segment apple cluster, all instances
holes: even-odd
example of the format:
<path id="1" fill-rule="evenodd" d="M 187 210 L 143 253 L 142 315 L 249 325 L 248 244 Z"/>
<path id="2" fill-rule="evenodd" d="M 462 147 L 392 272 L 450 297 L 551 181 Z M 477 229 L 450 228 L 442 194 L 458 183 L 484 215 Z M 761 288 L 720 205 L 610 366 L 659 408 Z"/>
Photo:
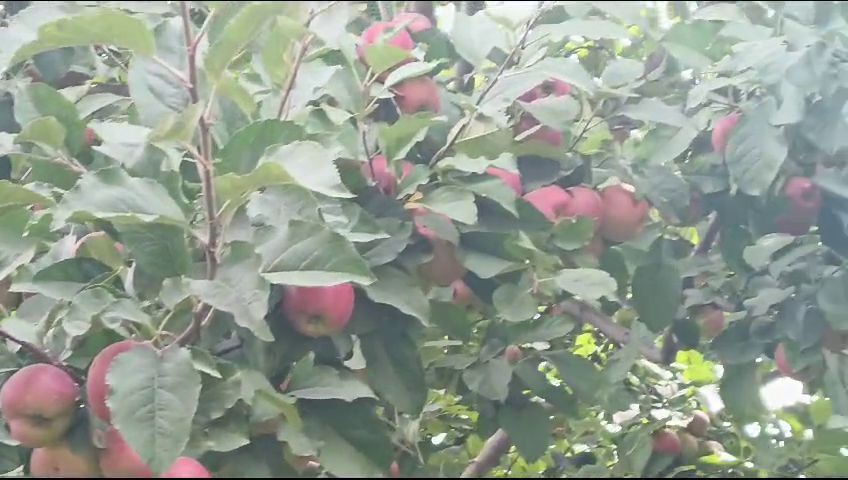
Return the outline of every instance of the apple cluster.
<path id="1" fill-rule="evenodd" d="M 107 401 L 106 373 L 116 356 L 142 344 L 133 340 L 126 340 L 111 345 L 99 353 L 90 364 L 85 385 L 86 396 L 90 413 L 107 425 L 100 442 L 94 442 L 103 447 L 88 453 L 69 446 L 67 436 L 81 409 L 81 388 L 70 373 L 57 366 L 45 363 L 28 365 L 15 372 L 0 388 L 0 409 L 6 421 L 10 437 L 25 447 L 33 449 L 30 459 L 30 473 L 31 477 L 108 478 L 152 478 L 152 473 L 126 441 L 118 430 L 111 425 L 111 414 Z M 180 457 L 160 478 L 211 478 L 211 475 L 201 463 L 191 457 Z"/>
<path id="2" fill-rule="evenodd" d="M 653 452 L 679 457 L 688 463 L 701 456 L 714 455 L 724 452 L 724 448 L 719 442 L 704 439 L 710 425 L 710 417 L 702 411 L 696 411 L 684 430 L 679 432 L 669 428 L 663 428 L 654 432 L 652 439 Z"/>

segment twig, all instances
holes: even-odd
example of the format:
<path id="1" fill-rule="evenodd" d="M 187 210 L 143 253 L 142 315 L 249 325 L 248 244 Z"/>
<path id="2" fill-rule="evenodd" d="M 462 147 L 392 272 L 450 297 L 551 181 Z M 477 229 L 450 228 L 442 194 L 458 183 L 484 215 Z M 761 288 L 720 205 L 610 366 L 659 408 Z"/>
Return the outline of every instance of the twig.
<path id="1" fill-rule="evenodd" d="M 511 440 L 506 431 L 502 429 L 498 429 L 484 444 L 478 455 L 469 464 L 461 474 L 459 478 L 471 478 L 480 477 L 484 475 L 496 466 L 499 462 L 501 457 L 507 453 L 511 446 Z"/>
<path id="2" fill-rule="evenodd" d="M 0 330 L 0 338 L 2 338 L 19 345 L 19 346 L 33 357 L 42 363 L 46 363 L 57 367 L 71 375 L 78 384 L 84 383 L 84 380 L 72 370 L 70 368 L 55 360 L 41 349 L 33 344 L 18 338 L 11 334 L 1 329 Z"/>
<path id="3" fill-rule="evenodd" d="M 206 278 L 210 280 L 215 278 L 218 265 L 217 256 L 219 230 L 215 194 L 213 182 L 214 172 L 214 166 L 212 160 L 211 134 L 206 118 L 201 117 L 199 121 L 200 137 L 200 146 L 196 163 L 201 182 L 202 195 L 204 199 L 207 229 L 207 237 L 204 245 L 207 264 Z M 189 2 L 184 0 L 180 2 L 182 19 L 187 50 L 187 59 L 189 74 L 189 83 L 188 88 L 191 100 L 195 105 L 200 102 L 198 83 L 198 71 L 196 58 L 199 42 L 193 33 L 190 12 Z M 177 342 L 181 345 L 192 343 L 200 333 L 202 323 L 211 313 L 206 311 L 209 306 L 201 304 L 194 311 L 191 325 L 178 337 Z"/>
<path id="4" fill-rule="evenodd" d="M 187 88 L 190 89 L 192 88 L 192 82 L 186 78 L 184 74 L 163 60 L 154 55 L 154 56 L 149 57 L 153 62 L 160 66 L 167 71 L 178 80 Z"/>
<path id="5" fill-rule="evenodd" d="M 461 125 L 455 129 L 442 148 L 434 155 L 429 164 L 431 168 L 437 163 L 456 142 L 477 115 L 477 109 L 490 91 L 491 91 L 505 71 L 526 40 L 532 28 L 544 12 L 544 9 L 539 9 L 527 23 L 519 40 L 512 49 L 489 83 L 481 92 L 474 104 L 475 110 L 469 115 L 464 118 Z"/>
<path id="6" fill-rule="evenodd" d="M 702 256 L 708 254 L 713 244 L 717 238 L 721 228 L 720 216 L 716 213 L 703 237 L 692 253 L 692 256 Z"/>
<path id="7" fill-rule="evenodd" d="M 296 55 L 288 78 L 285 86 L 283 92 L 277 114 L 277 119 L 282 119 L 286 110 L 286 106 L 291 95 L 299 69 L 305 57 L 309 47 L 315 35 L 308 35 L 302 42 L 301 46 Z"/>

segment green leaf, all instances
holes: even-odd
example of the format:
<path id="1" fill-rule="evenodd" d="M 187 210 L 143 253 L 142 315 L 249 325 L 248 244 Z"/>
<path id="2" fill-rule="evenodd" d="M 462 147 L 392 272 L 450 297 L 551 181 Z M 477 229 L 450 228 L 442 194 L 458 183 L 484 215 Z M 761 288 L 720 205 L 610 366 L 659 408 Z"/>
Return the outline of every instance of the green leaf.
<path id="1" fill-rule="evenodd" d="M 730 135 L 725 153 L 725 160 L 733 181 L 737 184 L 741 192 L 753 196 L 765 195 L 776 177 L 788 154 L 788 149 L 785 137 L 780 129 L 771 125 L 770 119 L 776 109 L 774 98 L 767 98 L 755 110 L 743 116 Z"/>
<path id="2" fill-rule="evenodd" d="M 818 305 L 828 322 L 837 330 L 841 330 L 848 326 L 848 275 L 842 273 L 835 276 L 824 279 L 816 295 Z"/>
<path id="3" fill-rule="evenodd" d="M 508 52 L 511 46 L 505 31 L 488 15 L 483 10 L 472 16 L 469 16 L 462 12 L 457 12 L 453 20 L 453 25 L 450 37 L 457 53 L 475 67 L 480 66 L 487 58 L 492 49 L 496 48 L 504 52 Z"/>
<path id="4" fill-rule="evenodd" d="M 27 187 L 32 187 L 32 185 L 19 185 L 7 180 L 0 180 L 0 207 L 11 205 L 29 205 L 38 204 L 44 207 L 50 207 L 53 203 L 52 198 L 40 194 L 31 190 Z"/>
<path id="5" fill-rule="evenodd" d="M 314 354 L 310 355 L 296 363 L 292 368 L 286 393 L 296 398 L 312 400 L 338 399 L 350 402 L 360 398 L 376 398 L 371 389 L 360 380 L 352 372 L 340 372 L 328 366 L 314 364 Z"/>
<path id="6" fill-rule="evenodd" d="M 143 225 L 133 225 L 117 224 L 116 228 L 120 234 L 121 243 L 131 252 L 132 257 L 137 263 L 138 267 L 152 274 L 158 275 L 162 278 L 174 277 L 188 274 L 191 264 L 190 254 L 185 237 L 185 231 L 181 228 L 173 225 L 150 223 Z"/>
<path id="7" fill-rule="evenodd" d="M 250 173 L 257 167 L 267 148 L 273 145 L 286 144 L 305 139 L 306 134 L 301 126 L 292 122 L 270 119 L 249 124 L 232 134 L 227 142 L 217 155 L 216 171 L 220 175 L 228 173 L 234 173 L 242 175 Z"/>
<path id="8" fill-rule="evenodd" d="M 48 151 L 54 150 L 61 151 L 67 137 L 66 130 L 58 120 L 54 117 L 42 117 L 25 124 L 21 131 L 15 138 L 15 143 L 21 144 L 30 143 L 36 144 Z"/>
<path id="9" fill-rule="evenodd" d="M 373 283 L 363 288 L 369 298 L 375 302 L 392 306 L 404 313 L 420 320 L 425 326 L 429 326 L 430 305 L 428 300 L 418 286 L 415 279 L 402 271 L 391 266 L 383 266 L 373 269 L 377 280 Z"/>
<path id="10" fill-rule="evenodd" d="M 435 64 L 424 62 L 412 62 L 403 65 L 394 70 L 389 74 L 384 83 L 384 88 L 389 88 L 402 82 L 408 79 L 418 77 L 429 74 L 435 67 Z"/>
<path id="11" fill-rule="evenodd" d="M 150 133 L 148 139 L 149 142 L 176 142 L 188 145 L 192 145 L 196 133 L 197 127 L 205 109 L 203 102 L 190 105 L 180 112 L 169 114 L 160 120 L 158 124 Z"/>
<path id="12" fill-rule="evenodd" d="M 56 219 L 62 222 L 82 218 L 94 218 L 107 219 L 116 223 L 133 223 L 152 222 L 169 223 L 181 226 L 187 225 L 187 221 L 181 209 L 173 199 L 163 185 L 151 179 L 133 178 L 118 167 L 110 167 L 85 174 L 73 188 L 65 194 L 55 210 Z"/>
<path id="13" fill-rule="evenodd" d="M 410 53 L 406 50 L 390 45 L 382 43 L 369 45 L 364 47 L 363 52 L 367 65 L 376 73 L 382 73 L 394 67 L 410 57 Z M 389 31 L 385 32 L 390 35 Z"/>
<path id="14" fill-rule="evenodd" d="M 604 383 L 603 375 L 595 366 L 591 361 L 567 351 L 552 351 L 544 354 L 544 357 L 554 364 L 559 372 L 562 379 L 575 393 L 579 397 L 585 402 L 591 403 L 595 401 L 600 388 Z"/>
<path id="15" fill-rule="evenodd" d="M 580 297 L 586 300 L 595 300 L 605 296 L 610 297 L 614 295 L 617 289 L 617 285 L 615 279 L 606 272 L 598 269 L 579 268 L 563 270 L 557 274 L 555 280 L 558 286 L 564 290 L 572 294 Z"/>
<path id="16" fill-rule="evenodd" d="M 360 347 L 366 362 L 366 373 L 370 384 L 378 394 L 401 412 L 416 416 L 421 413 L 426 403 L 428 390 L 423 367 L 417 344 L 407 332 L 396 328 L 387 328 L 382 331 L 376 331 L 360 336 Z"/>
<path id="17" fill-rule="evenodd" d="M 245 242 L 233 242 L 228 245 L 229 251 L 222 260 L 216 276 L 213 280 L 191 280 L 190 291 L 204 302 L 219 310 L 231 313 L 236 324 L 249 330 L 261 340 L 272 342 L 274 338 L 265 320 L 268 309 L 268 299 L 270 292 L 270 284 L 258 274 L 260 262 L 259 256 L 255 254 L 253 246 Z"/>
<path id="18" fill-rule="evenodd" d="M 532 318 L 538 314 L 537 302 L 526 289 L 514 284 L 502 284 L 494 292 L 492 302 L 499 315 L 508 321 L 519 322 L 527 320 Z"/>
<path id="19" fill-rule="evenodd" d="M 201 375 L 194 369 L 189 351 L 181 347 L 171 346 L 159 351 L 147 345 L 140 345 L 115 357 L 107 372 L 107 383 L 110 387 L 107 402 L 112 415 L 112 423 L 145 464 L 149 466 L 155 475 L 160 475 L 169 469 L 188 443 L 193 418 L 197 409 L 201 386 Z"/>
<path id="20" fill-rule="evenodd" d="M 751 420 L 764 411 L 759 391 L 761 383 L 757 371 L 757 363 L 748 363 L 740 365 L 726 365 L 719 387 L 719 392 L 728 414 L 741 420 Z"/>
<path id="21" fill-rule="evenodd" d="M 601 75 L 601 79 L 604 84 L 612 88 L 622 87 L 637 80 L 643 75 L 645 68 L 641 62 L 627 58 L 617 58 L 608 64 Z"/>
<path id="22" fill-rule="evenodd" d="M 88 13 L 67 18 L 63 18 L 41 26 L 38 31 L 38 40 L 28 43 L 16 51 L 10 62 L 13 64 L 26 59 L 36 54 L 63 47 L 82 46 L 101 44 L 127 49 L 142 55 L 151 56 L 154 52 L 154 39 L 147 24 L 142 20 L 119 10 L 97 8 Z"/>
<path id="23" fill-rule="evenodd" d="M 746 247 L 743 251 L 743 259 L 754 269 L 759 271 L 767 267 L 772 261 L 772 256 L 776 253 L 794 242 L 794 237 L 782 234 L 770 234 L 757 239 L 757 244 Z"/>
<path id="24" fill-rule="evenodd" d="M 656 261 L 639 266 L 634 273 L 632 283 L 633 305 L 639 314 L 640 320 L 654 332 L 658 332 L 672 323 L 677 313 L 682 289 L 681 277 L 676 266 L 672 263 Z"/>
<path id="25" fill-rule="evenodd" d="M 474 364 L 470 367 L 463 370 L 462 378 L 469 389 L 487 398 L 497 401 L 501 401 L 505 400 L 508 394 L 508 390 L 509 382 L 512 376 L 512 367 L 503 357 L 497 357 L 487 361 Z"/>
<path id="26" fill-rule="evenodd" d="M 230 64 L 247 46 L 265 30 L 265 25 L 274 20 L 277 15 L 284 13 L 293 7 L 290 2 L 255 2 L 247 5 L 228 21 L 220 34 L 210 46 L 204 58 L 204 67 L 211 83 L 215 84 Z"/>
<path id="27" fill-rule="evenodd" d="M 534 462 L 540 458 L 547 452 L 551 439 L 552 422 L 549 415 L 540 403 L 528 402 L 519 406 L 507 404 L 498 410 L 498 420 L 500 424 L 509 435 L 510 439 L 524 459 L 528 462 Z"/>
<path id="28" fill-rule="evenodd" d="M 466 190 L 451 186 L 443 186 L 426 194 L 420 203 L 426 206 L 431 210 L 463 223 L 471 225 L 477 223 L 477 207 L 474 201 L 474 194 Z"/>
<path id="29" fill-rule="evenodd" d="M 429 128 L 434 122 L 432 114 L 423 112 L 412 115 L 405 115 L 400 117 L 395 123 L 390 125 L 384 124 L 379 127 L 378 134 L 378 141 L 380 145 L 380 149 L 383 154 L 390 161 L 401 159 L 406 157 L 411 149 L 426 136 Z"/>
<path id="30" fill-rule="evenodd" d="M 277 227 L 262 227 L 257 233 L 259 240 L 256 250 L 262 257 L 261 271 L 265 279 L 272 283 L 296 286 L 330 286 L 349 281 L 367 285 L 375 280 L 366 264 L 350 242 L 341 235 L 318 223 L 296 220 L 292 220 L 288 224 Z"/>
<path id="31" fill-rule="evenodd" d="M 16 119 L 21 125 L 25 125 L 36 119 L 44 117 L 55 117 L 65 130 L 65 144 L 72 155 L 76 154 L 83 146 L 85 125 L 80 119 L 76 107 L 54 88 L 42 83 L 31 83 L 19 91 L 15 98 L 14 110 Z"/>
<path id="32" fill-rule="evenodd" d="M 282 166 L 289 175 L 300 185 L 313 191 L 335 198 L 349 198 L 353 196 L 341 181 L 338 169 L 334 161 L 341 156 L 338 148 L 327 148 L 316 142 L 310 141 L 297 141 L 270 149 L 260 161 L 260 165 L 264 163 L 272 163 Z"/>

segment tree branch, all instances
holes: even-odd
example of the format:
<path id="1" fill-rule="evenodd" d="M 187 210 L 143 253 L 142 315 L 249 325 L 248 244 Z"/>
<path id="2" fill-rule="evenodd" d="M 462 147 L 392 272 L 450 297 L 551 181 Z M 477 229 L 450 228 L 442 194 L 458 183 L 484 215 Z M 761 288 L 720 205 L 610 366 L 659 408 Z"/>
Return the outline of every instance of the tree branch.
<path id="1" fill-rule="evenodd" d="M 703 237 L 692 253 L 692 256 L 700 256 L 708 254 L 713 244 L 717 238 L 721 228 L 721 222 L 718 213 L 716 213 Z"/>
<path id="2" fill-rule="evenodd" d="M 201 181 L 201 186 L 206 218 L 207 236 L 204 246 L 207 265 L 206 278 L 212 280 L 217 272 L 218 262 L 217 257 L 219 230 L 215 194 L 213 182 L 214 174 L 214 168 L 212 157 L 211 132 L 206 118 L 201 117 L 199 121 L 200 145 L 198 157 L 195 161 Z M 187 53 L 189 90 L 191 100 L 195 105 L 200 102 L 197 61 L 196 56 L 201 32 L 195 37 L 192 28 L 189 1 L 181 1 L 180 5 Z M 200 332 L 202 322 L 211 314 L 211 307 L 200 303 L 193 313 L 192 323 L 177 339 L 177 343 L 184 345 L 195 341 Z"/>
<path id="3" fill-rule="evenodd" d="M 460 476 L 460 478 L 471 478 L 480 477 L 486 474 L 498 464 L 501 457 L 507 453 L 511 446 L 511 440 L 506 431 L 502 429 L 498 429 L 484 444 L 480 452 L 465 469 Z"/>
<path id="4" fill-rule="evenodd" d="M 287 115 L 286 106 L 291 95 L 299 69 L 305 57 L 309 47 L 315 35 L 308 35 L 303 40 L 301 46 L 296 55 L 293 63 L 291 71 L 284 88 L 277 114 L 277 119 L 283 119 L 285 113 Z"/>
<path id="5" fill-rule="evenodd" d="M 46 363 L 57 367 L 68 373 L 79 384 L 83 384 L 84 380 L 75 372 L 60 362 L 56 361 L 40 348 L 33 344 L 18 338 L 4 330 L 0 329 L 0 337 L 18 345 L 30 355 L 41 363 Z"/>

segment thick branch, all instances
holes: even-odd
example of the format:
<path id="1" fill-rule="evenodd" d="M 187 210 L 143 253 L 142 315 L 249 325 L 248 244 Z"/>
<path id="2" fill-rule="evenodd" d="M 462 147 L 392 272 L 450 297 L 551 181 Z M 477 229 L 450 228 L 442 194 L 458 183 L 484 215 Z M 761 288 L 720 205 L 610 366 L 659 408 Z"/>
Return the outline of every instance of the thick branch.
<path id="1" fill-rule="evenodd" d="M 50 357 L 47 353 L 35 345 L 33 344 L 18 338 L 11 334 L 1 329 L 0 330 L 0 338 L 2 338 L 19 345 L 21 348 L 34 358 L 40 362 L 50 364 L 62 369 L 72 376 L 77 383 L 80 384 L 84 383 L 84 380 L 72 370 L 66 366 Z"/>
<path id="2" fill-rule="evenodd" d="M 485 443 L 477 456 L 465 469 L 460 476 L 460 478 L 474 478 L 483 476 L 496 466 L 497 466 L 500 460 L 509 450 L 511 446 L 511 439 L 504 429 L 498 429 Z"/>
<path id="3" fill-rule="evenodd" d="M 213 182 L 214 174 L 214 168 L 212 159 L 211 132 L 206 118 L 201 117 L 199 121 L 200 139 L 199 157 L 196 164 L 201 181 L 201 186 L 206 218 L 207 236 L 204 246 L 207 265 L 206 279 L 213 279 L 217 272 L 218 263 L 217 256 L 219 232 L 215 194 Z M 202 31 L 195 37 L 192 28 L 189 1 L 181 1 L 180 6 L 187 52 L 189 92 L 192 103 L 196 104 L 200 102 L 197 61 L 196 56 Z M 178 337 L 177 342 L 182 345 L 192 343 L 199 335 L 202 322 L 211 313 L 203 304 L 195 309 L 191 325 Z"/>

